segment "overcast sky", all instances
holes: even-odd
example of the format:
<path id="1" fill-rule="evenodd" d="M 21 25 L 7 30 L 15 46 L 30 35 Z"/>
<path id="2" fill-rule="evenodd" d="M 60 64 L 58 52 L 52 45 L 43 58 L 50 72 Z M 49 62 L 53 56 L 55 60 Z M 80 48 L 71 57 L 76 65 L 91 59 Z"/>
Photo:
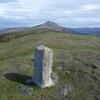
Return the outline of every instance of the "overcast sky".
<path id="1" fill-rule="evenodd" d="M 45 22 L 49 20 L 50 21 L 52 21 L 64 26 L 69 27 L 100 27 L 100 0 L 0 0 L 0 27 L 7 27 L 30 26 L 34 26 Z"/>

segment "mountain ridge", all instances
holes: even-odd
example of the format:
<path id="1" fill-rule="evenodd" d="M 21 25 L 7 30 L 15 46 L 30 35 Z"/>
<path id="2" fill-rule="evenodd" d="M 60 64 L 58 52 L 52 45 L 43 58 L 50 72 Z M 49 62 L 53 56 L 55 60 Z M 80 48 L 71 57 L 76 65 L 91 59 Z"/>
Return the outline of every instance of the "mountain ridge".
<path id="1" fill-rule="evenodd" d="M 42 29 L 56 32 L 60 32 L 69 33 L 73 34 L 75 32 L 69 28 L 64 27 L 59 25 L 56 23 L 49 21 L 48 21 L 44 23 L 33 27 L 20 27 L 12 28 L 8 28 L 0 30 L 0 34 L 2 34 L 7 33 L 20 31 L 30 29 Z"/>
<path id="2" fill-rule="evenodd" d="M 100 35 L 100 27 L 90 27 L 92 28 L 88 27 L 84 27 L 80 28 L 71 28 L 72 30 L 80 34 L 85 35 Z"/>
<path id="3" fill-rule="evenodd" d="M 99 27 L 95 27 L 89 28 L 89 27 L 75 28 L 69 28 L 62 26 L 60 26 L 60 25 L 56 23 L 51 21 L 48 21 L 44 23 L 33 27 L 16 27 L 12 28 L 0 29 L 0 35 L 5 34 L 11 33 L 14 32 L 18 32 L 22 31 L 33 30 L 33 31 L 37 29 L 39 29 L 45 32 L 47 31 L 48 33 L 48 31 L 59 32 L 67 33 L 74 34 L 89 35 L 100 35 L 100 28 Z"/>

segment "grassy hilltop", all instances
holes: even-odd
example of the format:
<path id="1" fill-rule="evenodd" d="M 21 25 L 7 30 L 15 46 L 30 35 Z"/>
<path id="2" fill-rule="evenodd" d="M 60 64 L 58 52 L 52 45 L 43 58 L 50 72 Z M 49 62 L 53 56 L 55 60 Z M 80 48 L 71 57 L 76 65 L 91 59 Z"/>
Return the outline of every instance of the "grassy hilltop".
<path id="1" fill-rule="evenodd" d="M 53 31 L 39 29 L 35 30 L 31 29 L 27 29 L 27 30 L 16 32 L 11 32 L 11 33 L 0 36 L 0 100 L 39 100 L 35 98 L 40 98 L 44 97 L 44 99 L 42 100 L 100 100 L 100 37 L 98 36 L 86 36 L 56 32 L 51 32 Z M 25 81 L 25 80 L 33 75 L 34 50 L 36 46 L 41 45 L 39 44 L 43 44 L 53 49 L 54 51 L 54 57 L 53 70 L 52 77 L 58 81 L 56 85 L 50 88 L 42 89 L 35 85 L 29 86 L 23 82 Z M 62 91 L 63 87 L 68 84 L 71 86 L 71 91 L 67 93 L 68 94 L 64 96 Z M 43 99 L 38 99 L 41 100 Z"/>

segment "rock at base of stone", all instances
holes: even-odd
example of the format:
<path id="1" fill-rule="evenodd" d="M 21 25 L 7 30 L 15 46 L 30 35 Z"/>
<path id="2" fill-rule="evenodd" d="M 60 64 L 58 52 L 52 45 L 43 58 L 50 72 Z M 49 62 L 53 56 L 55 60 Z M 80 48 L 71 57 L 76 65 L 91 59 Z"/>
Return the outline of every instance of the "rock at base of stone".
<path id="1" fill-rule="evenodd" d="M 44 88 L 54 86 L 56 84 L 51 80 L 50 80 L 45 84 L 41 84 L 37 82 L 35 82 L 37 81 L 33 79 L 33 82 L 38 86 L 41 88 Z"/>

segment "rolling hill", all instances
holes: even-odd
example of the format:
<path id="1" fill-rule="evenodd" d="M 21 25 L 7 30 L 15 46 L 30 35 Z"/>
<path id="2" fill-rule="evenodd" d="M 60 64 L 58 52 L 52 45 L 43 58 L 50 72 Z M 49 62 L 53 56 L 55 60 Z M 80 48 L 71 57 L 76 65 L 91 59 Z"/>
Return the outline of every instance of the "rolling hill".
<path id="1" fill-rule="evenodd" d="M 10 28 L 2 29 L 0 30 L 0 34 L 6 34 L 12 32 L 17 32 L 22 30 L 29 29 L 28 27 L 17 27 L 15 28 Z"/>
<path id="2" fill-rule="evenodd" d="M 24 32 L 28 30 L 28 31 L 32 31 L 30 30 L 34 31 L 39 29 L 40 30 L 45 31 L 49 32 L 47 31 L 60 32 L 72 34 L 88 35 L 100 35 L 100 28 L 99 27 L 95 28 L 97 27 L 87 28 L 89 27 L 81 28 L 68 28 L 61 26 L 56 23 L 49 21 L 48 21 L 44 23 L 33 27 L 18 27 L 12 28 L 0 29 L 0 35 L 4 35 L 9 33 L 13 34 L 12 33 L 20 32 L 19 31 L 23 32 L 24 30 Z"/>
<path id="3" fill-rule="evenodd" d="M 11 39 L 13 39 L 27 35 L 30 35 L 35 33 L 48 32 L 61 32 L 69 34 L 75 34 L 75 32 L 70 29 L 60 26 L 57 24 L 53 22 L 48 21 L 45 23 L 34 27 L 26 28 L 27 27 L 19 28 L 21 27 L 17 28 L 11 28 L 2 30 L 0 36 L 0 41 L 2 42 L 7 41 Z"/>
<path id="4" fill-rule="evenodd" d="M 52 24 L 57 30 L 52 29 L 51 22 L 50 21 L 48 26 L 51 26 L 50 28 L 45 28 L 43 27 L 47 27 L 47 23 L 41 26 L 33 27 L 28 29 L 17 31 L 11 32 L 6 34 L 0 35 L 0 100 L 36 100 L 40 99 L 49 100 L 100 100 L 100 37 L 98 36 L 86 36 L 82 35 L 72 34 L 71 35 L 69 31 L 65 32 L 67 33 L 60 31 L 62 28 L 59 30 L 57 29 L 58 25 Z M 34 61 L 34 52 L 36 47 L 41 44 L 45 45 L 53 49 L 54 53 L 52 78 L 57 81 L 55 86 L 49 88 L 41 89 L 37 86 L 34 84 L 30 84 L 30 85 L 25 83 L 26 80 L 32 78 L 32 77 L 34 73 L 33 71 L 34 67 L 33 65 Z"/>

